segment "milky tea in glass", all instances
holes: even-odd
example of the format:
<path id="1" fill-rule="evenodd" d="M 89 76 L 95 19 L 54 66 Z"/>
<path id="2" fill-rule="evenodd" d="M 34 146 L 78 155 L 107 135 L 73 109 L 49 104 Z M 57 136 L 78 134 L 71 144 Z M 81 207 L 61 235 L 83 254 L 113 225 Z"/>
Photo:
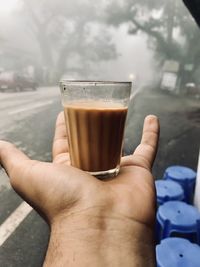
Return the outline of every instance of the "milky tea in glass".
<path id="1" fill-rule="evenodd" d="M 116 176 L 119 172 L 123 141 L 125 124 L 130 96 L 131 88 L 131 82 L 114 82 L 92 81 L 69 81 L 65 80 L 60 82 L 60 86 L 62 98 L 62 102 L 64 109 L 67 132 L 71 165 L 90 173 L 98 178 L 107 178 Z"/>

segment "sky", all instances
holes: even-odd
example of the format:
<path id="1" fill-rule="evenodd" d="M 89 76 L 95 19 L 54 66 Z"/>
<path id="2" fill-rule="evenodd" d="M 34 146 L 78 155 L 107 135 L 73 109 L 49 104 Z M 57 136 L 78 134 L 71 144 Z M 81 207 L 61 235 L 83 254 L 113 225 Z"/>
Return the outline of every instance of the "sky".
<path id="1" fill-rule="evenodd" d="M 0 13 L 2 17 L 2 15 L 6 16 L 12 13 L 12 11 L 18 7 L 19 1 L 17 0 L 0 0 Z"/>
<path id="2" fill-rule="evenodd" d="M 117 47 L 117 51 L 119 55 L 117 60 L 110 61 L 105 63 L 101 65 L 103 76 L 107 76 L 108 79 L 128 80 L 135 76 L 137 84 L 141 85 L 145 85 L 146 83 L 150 82 L 153 76 L 153 71 L 152 67 L 153 61 L 153 56 L 152 52 L 148 49 L 147 44 L 147 40 L 145 36 L 140 34 L 136 36 L 127 34 L 127 29 L 128 31 L 127 25 L 122 25 L 119 29 L 113 30 L 113 39 Z"/>

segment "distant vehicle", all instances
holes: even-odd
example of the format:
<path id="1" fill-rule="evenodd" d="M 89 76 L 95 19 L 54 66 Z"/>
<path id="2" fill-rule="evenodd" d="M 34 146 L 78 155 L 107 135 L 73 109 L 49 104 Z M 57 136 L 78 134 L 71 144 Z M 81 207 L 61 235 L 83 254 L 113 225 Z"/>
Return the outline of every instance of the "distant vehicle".
<path id="1" fill-rule="evenodd" d="M 28 90 L 36 90 L 38 86 L 36 82 L 31 78 L 24 75 L 19 74 L 14 72 L 1 72 L 0 75 L 0 91 L 2 92 L 6 92 L 10 90 L 13 90 L 18 92 Z"/>

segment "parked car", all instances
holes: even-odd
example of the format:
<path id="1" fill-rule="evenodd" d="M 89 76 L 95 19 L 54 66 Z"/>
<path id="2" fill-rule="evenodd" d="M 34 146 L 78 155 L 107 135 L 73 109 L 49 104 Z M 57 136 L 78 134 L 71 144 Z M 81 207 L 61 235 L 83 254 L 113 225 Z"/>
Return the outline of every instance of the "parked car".
<path id="1" fill-rule="evenodd" d="M 0 75 L 0 91 L 2 92 L 6 92 L 9 90 L 19 91 L 32 90 L 36 90 L 38 86 L 36 82 L 31 79 L 31 78 L 24 75 L 19 74 L 14 72 L 1 72 Z"/>

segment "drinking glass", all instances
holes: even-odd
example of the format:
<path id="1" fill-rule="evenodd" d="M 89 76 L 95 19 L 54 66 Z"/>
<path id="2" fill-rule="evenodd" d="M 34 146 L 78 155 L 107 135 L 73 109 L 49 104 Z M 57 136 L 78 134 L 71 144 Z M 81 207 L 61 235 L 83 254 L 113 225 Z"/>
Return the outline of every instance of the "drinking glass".
<path id="1" fill-rule="evenodd" d="M 64 110 L 66 125 L 71 165 L 75 167 L 83 170 L 100 179 L 116 176 L 119 172 L 120 168 L 120 161 L 122 154 L 122 150 L 125 125 L 132 84 L 131 82 L 94 81 L 79 81 L 75 80 L 71 81 L 67 80 L 62 80 L 60 84 L 62 103 Z"/>

